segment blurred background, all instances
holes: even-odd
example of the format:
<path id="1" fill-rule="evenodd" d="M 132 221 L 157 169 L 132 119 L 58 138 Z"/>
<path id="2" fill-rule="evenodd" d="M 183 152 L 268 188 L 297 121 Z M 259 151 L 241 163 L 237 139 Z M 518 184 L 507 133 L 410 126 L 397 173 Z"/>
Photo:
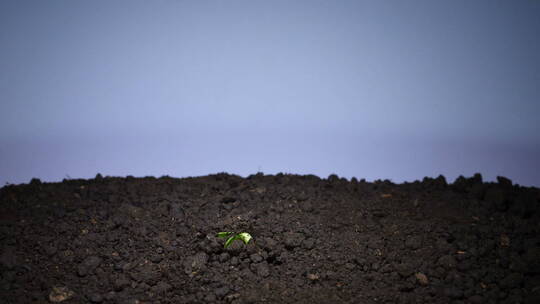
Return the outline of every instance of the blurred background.
<path id="1" fill-rule="evenodd" d="M 346 178 L 389 179 L 397 183 L 443 174 L 450 183 L 459 175 L 469 176 L 478 171 L 490 182 L 501 174 L 524 186 L 540 186 L 540 1 L 342 1 L 266 1 L 246 0 L 218 1 L 43 1 L 0 1 L 0 185 L 26 183 L 33 177 L 46 181 L 59 181 L 65 178 L 93 178 L 98 172 L 105 176 L 194 176 L 225 172 L 246 176 L 255 172 L 313 174 L 325 177 L 333 173 Z"/>

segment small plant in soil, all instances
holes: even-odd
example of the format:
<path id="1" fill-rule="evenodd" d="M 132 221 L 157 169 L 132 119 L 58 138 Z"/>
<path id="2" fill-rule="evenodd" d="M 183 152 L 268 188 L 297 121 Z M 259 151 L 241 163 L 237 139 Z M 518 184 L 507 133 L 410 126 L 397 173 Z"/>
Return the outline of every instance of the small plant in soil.
<path id="1" fill-rule="evenodd" d="M 241 240 L 247 245 L 252 238 L 252 237 L 249 233 L 245 232 L 238 233 L 230 232 L 219 232 L 218 234 L 217 232 L 217 237 L 222 238 L 228 238 L 224 245 L 224 248 L 228 248 L 235 240 Z"/>

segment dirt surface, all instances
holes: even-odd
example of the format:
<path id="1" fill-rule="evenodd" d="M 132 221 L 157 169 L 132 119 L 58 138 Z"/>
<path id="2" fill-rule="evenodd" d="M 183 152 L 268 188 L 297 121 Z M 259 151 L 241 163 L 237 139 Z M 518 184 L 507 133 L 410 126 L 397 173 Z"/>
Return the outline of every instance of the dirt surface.
<path id="1" fill-rule="evenodd" d="M 219 174 L 194 178 L 122 178 L 97 176 L 90 180 L 65 180 L 61 183 L 43 183 L 36 179 L 25 185 L 9 185 L 0 189 L 0 303 L 355 303 L 540 303 L 540 231 L 539 189 L 513 185 L 510 180 L 500 177 L 496 183 L 484 183 L 479 173 L 470 178 L 460 177 L 450 186 L 442 176 L 412 183 L 394 184 L 387 180 L 371 183 L 354 179 L 350 181 L 332 175 L 325 179 L 311 176 L 257 174 L 244 178 L 234 175 Z M 223 249 L 224 239 L 216 239 L 215 234 L 220 231 L 249 232 L 254 238 L 247 246 L 237 240 L 231 247 Z"/>

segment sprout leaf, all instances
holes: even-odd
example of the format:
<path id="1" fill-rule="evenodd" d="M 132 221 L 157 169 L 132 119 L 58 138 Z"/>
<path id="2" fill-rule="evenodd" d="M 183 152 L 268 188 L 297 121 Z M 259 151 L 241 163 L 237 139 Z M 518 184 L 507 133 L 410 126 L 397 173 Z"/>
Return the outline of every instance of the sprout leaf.
<path id="1" fill-rule="evenodd" d="M 228 248 L 232 243 L 233 242 L 237 239 L 238 239 L 238 236 L 232 236 L 234 237 L 230 237 L 229 240 L 228 238 L 224 245 L 224 248 Z"/>
<path id="2" fill-rule="evenodd" d="M 224 238 L 229 236 L 234 233 L 232 232 L 219 232 L 218 234 L 217 232 L 217 237 L 222 238 Z"/>
<path id="3" fill-rule="evenodd" d="M 241 232 L 243 233 L 240 233 L 236 236 L 240 239 L 247 245 L 248 243 L 252 238 L 252 237 L 249 233 L 245 232 Z"/>

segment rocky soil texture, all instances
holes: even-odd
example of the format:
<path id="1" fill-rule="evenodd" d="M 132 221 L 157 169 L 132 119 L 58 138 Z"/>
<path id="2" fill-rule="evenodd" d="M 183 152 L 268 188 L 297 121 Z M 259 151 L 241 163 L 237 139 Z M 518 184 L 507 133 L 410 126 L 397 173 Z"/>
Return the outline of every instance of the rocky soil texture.
<path id="1" fill-rule="evenodd" d="M 495 184 L 483 182 L 480 173 L 448 184 L 444 177 L 400 184 L 379 180 L 371 183 L 354 179 L 350 181 L 333 175 L 325 179 L 314 176 L 256 174 L 245 178 L 226 173 L 194 178 L 123 178 L 98 176 L 90 180 L 65 180 L 60 183 L 43 183 L 36 179 L 25 185 L 10 185 L 0 188 L 0 298 L 3 303 L 352 303 L 540 303 L 540 189 L 513 185 L 509 179 L 500 176 Z M 223 249 L 224 239 L 214 237 L 220 231 L 249 232 L 254 238 L 247 246 L 237 240 L 231 247 Z"/>

